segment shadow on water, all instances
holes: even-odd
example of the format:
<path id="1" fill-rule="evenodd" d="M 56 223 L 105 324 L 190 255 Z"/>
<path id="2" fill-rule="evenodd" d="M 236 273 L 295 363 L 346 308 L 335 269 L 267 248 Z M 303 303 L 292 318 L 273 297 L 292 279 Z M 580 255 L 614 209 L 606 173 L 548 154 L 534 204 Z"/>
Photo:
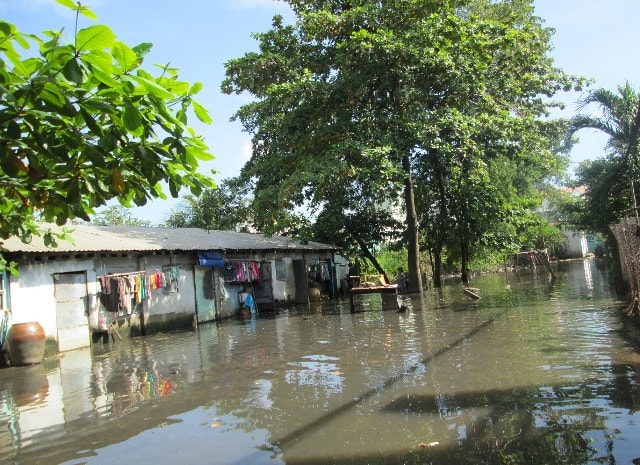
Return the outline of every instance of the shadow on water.
<path id="1" fill-rule="evenodd" d="M 348 300 L 326 301 L 255 318 L 201 326 L 198 331 L 162 334 L 94 347 L 92 351 L 73 351 L 34 367 L 0 369 L 0 464 L 109 464 L 123 461 L 160 464 L 437 464 L 526 464 L 639 463 L 635 440 L 640 422 L 638 378 L 639 354 L 622 338 L 613 296 L 604 273 L 580 262 L 567 265 L 551 283 L 545 274 L 486 275 L 475 280 L 482 297 L 474 302 L 463 295 L 459 284 L 428 291 L 424 300 L 401 295 L 406 313 L 382 312 L 375 296 L 361 300 L 357 313 L 350 314 Z"/>

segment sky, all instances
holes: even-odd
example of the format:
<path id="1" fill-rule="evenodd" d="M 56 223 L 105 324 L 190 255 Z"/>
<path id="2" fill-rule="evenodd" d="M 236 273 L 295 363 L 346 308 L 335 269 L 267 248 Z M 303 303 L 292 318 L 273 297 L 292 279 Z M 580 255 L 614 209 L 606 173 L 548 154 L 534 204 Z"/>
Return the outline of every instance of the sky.
<path id="1" fill-rule="evenodd" d="M 220 92 L 220 85 L 224 77 L 224 63 L 258 48 L 252 33 L 268 31 L 274 14 L 282 14 L 287 18 L 292 19 L 285 2 L 275 0 L 81 0 L 98 15 L 98 22 L 109 26 L 120 40 L 131 46 L 144 42 L 153 42 L 153 49 L 145 59 L 144 69 L 151 69 L 154 64 L 169 64 L 180 71 L 180 78 L 189 82 L 201 81 L 204 87 L 196 99 L 208 109 L 213 119 L 212 125 L 199 124 L 194 117 L 190 123 L 204 138 L 216 159 L 202 166 L 203 171 L 216 170 L 216 182 L 235 176 L 250 156 L 250 136 L 242 131 L 242 125 L 229 120 L 240 106 L 249 101 L 247 96 L 225 95 Z M 640 86 L 640 62 L 637 50 L 640 34 L 637 22 L 640 18 L 640 0 L 533 0 L 537 15 L 545 20 L 545 25 L 554 29 L 552 56 L 557 66 L 566 72 L 594 79 L 591 88 L 615 89 L 628 80 L 637 90 Z M 74 13 L 60 6 L 53 0 L 0 0 L 0 18 L 16 25 L 21 32 L 39 33 L 44 30 L 65 28 L 72 32 L 74 25 Z M 592 131 L 584 130 L 579 133 L 580 142 L 571 152 L 572 166 L 584 160 L 603 156 L 606 138 Z M 180 200 L 170 199 L 166 201 L 154 201 L 133 211 L 133 216 L 157 224 L 163 223 Z M 555 115 L 569 117 L 576 114 L 576 103 L 582 94 L 573 93 L 558 97 L 566 103 L 565 109 Z M 94 22 L 82 17 L 80 27 L 87 27 Z"/>

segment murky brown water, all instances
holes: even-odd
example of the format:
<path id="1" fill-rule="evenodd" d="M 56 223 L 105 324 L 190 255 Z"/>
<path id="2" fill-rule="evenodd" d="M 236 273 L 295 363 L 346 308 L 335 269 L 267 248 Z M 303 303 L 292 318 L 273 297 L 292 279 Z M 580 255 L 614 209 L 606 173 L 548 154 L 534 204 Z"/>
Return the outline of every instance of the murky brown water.
<path id="1" fill-rule="evenodd" d="M 333 301 L 255 319 L 200 326 L 199 331 L 157 335 L 71 352 L 37 366 L 0 369 L 0 463 L 7 464 L 336 464 L 401 464 L 526 463 L 531 464 L 640 463 L 640 403 L 639 380 L 640 354 L 621 337 L 621 323 L 606 273 L 589 260 L 562 264 L 555 283 L 549 283 L 546 274 L 488 275 L 473 280 L 483 299 L 471 302 L 457 285 L 429 292 L 424 302 L 402 297 L 407 312 L 380 311 L 379 296 L 362 296 L 357 314 L 349 313 L 348 301 Z"/>

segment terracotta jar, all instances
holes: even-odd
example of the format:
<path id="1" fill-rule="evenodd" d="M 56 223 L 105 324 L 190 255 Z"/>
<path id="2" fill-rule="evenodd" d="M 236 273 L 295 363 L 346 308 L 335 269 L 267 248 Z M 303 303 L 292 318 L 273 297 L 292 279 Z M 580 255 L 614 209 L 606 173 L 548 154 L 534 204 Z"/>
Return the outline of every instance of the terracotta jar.
<path id="1" fill-rule="evenodd" d="M 37 322 L 29 322 L 25 323 L 18 323 L 11 326 L 7 340 L 9 357 L 12 366 L 36 364 L 42 362 L 44 354 L 45 344 L 45 333 L 41 325 Z"/>

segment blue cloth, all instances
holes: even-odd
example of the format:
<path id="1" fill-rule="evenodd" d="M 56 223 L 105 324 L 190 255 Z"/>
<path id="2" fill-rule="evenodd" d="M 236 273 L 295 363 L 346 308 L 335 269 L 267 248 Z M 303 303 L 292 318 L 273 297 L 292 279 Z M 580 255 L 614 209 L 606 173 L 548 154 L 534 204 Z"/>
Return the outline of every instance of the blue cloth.
<path id="1" fill-rule="evenodd" d="M 198 265 L 202 266 L 219 267 L 224 266 L 223 254 L 219 251 L 197 251 Z"/>
<path id="2" fill-rule="evenodd" d="M 247 295 L 244 300 L 243 304 L 248 307 L 251 311 L 251 313 L 256 313 L 257 310 L 255 302 L 253 297 L 252 294 L 247 294 Z"/>

